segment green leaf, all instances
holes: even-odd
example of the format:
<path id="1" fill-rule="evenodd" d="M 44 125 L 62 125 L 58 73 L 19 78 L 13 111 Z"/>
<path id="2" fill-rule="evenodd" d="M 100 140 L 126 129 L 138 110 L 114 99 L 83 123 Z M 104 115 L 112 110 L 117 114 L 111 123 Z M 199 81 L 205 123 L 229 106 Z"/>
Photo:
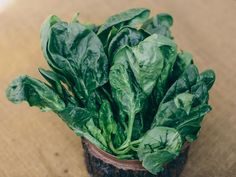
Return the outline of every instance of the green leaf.
<path id="1" fill-rule="evenodd" d="M 174 98 L 174 101 L 177 108 L 182 109 L 188 114 L 189 114 L 193 101 L 193 95 L 188 93 L 183 93 L 178 95 Z"/>
<path id="2" fill-rule="evenodd" d="M 201 73 L 200 76 L 199 80 L 203 81 L 206 85 L 208 90 L 210 90 L 212 87 L 215 81 L 215 73 L 214 71 L 209 69 L 210 70 L 207 70 Z"/>
<path id="3" fill-rule="evenodd" d="M 105 137 L 107 141 L 110 140 L 112 134 L 116 134 L 117 130 L 117 125 L 114 119 L 112 110 L 109 102 L 105 100 L 104 101 L 101 106 L 99 112 L 99 124 L 100 128 L 102 131 L 103 136 Z"/>
<path id="4" fill-rule="evenodd" d="M 156 115 L 154 119 L 153 127 L 156 126 L 162 126 L 175 127 L 177 126 L 186 119 L 187 119 L 189 113 L 192 105 L 194 96 L 192 94 L 186 93 L 182 93 L 178 95 L 174 98 L 174 99 L 168 102 L 161 104 Z"/>
<path id="5" fill-rule="evenodd" d="M 118 106 L 120 109 L 128 114 L 132 112 L 134 113 L 136 105 L 135 102 L 135 93 L 132 88 L 132 82 L 128 73 L 126 66 L 125 66 L 121 64 L 116 64 L 111 67 L 111 68 L 109 76 L 109 80 L 112 88 L 112 94 L 114 99 L 118 105 Z"/>
<path id="6" fill-rule="evenodd" d="M 159 105 L 167 90 L 168 82 L 169 79 L 175 62 L 176 61 L 177 51 L 177 47 L 173 40 L 170 39 L 163 36 L 158 36 L 158 38 L 157 43 L 160 48 L 162 53 L 164 57 L 164 65 L 161 74 L 156 83 L 156 85 L 153 93 L 152 94 L 152 101 L 154 105 Z"/>
<path id="7" fill-rule="evenodd" d="M 65 89 L 61 83 L 60 84 L 60 80 L 57 76 L 53 71 L 45 70 L 41 68 L 39 68 L 39 71 L 44 78 L 49 82 L 54 89 L 55 90 L 56 90 L 59 95 L 63 98 L 64 96 L 63 89 Z"/>
<path id="8" fill-rule="evenodd" d="M 51 86 L 65 102 L 66 104 L 69 100 L 72 103 L 76 104 L 76 101 L 75 100 L 67 90 L 61 83 L 61 79 L 59 75 L 52 71 L 46 70 L 45 70 L 41 68 L 39 68 L 39 71 L 42 76 L 49 82 Z"/>
<path id="9" fill-rule="evenodd" d="M 155 116 L 158 109 L 158 107 L 166 93 L 169 87 L 168 86 L 169 81 L 171 76 L 171 72 L 175 63 L 177 54 L 177 46 L 174 41 L 168 38 L 158 34 L 158 38 L 157 43 L 164 57 L 164 61 L 163 68 L 160 75 L 157 80 L 148 102 L 149 106 L 146 107 L 149 109 L 144 110 L 144 115 L 146 118 L 145 127 L 149 128 L 151 125 L 153 121 L 154 116 Z"/>
<path id="10" fill-rule="evenodd" d="M 127 144 L 131 141 L 133 129 L 133 124 L 135 119 L 135 115 L 142 109 L 146 96 L 135 82 L 135 80 L 131 74 L 130 76 L 130 71 L 128 68 L 127 63 L 126 65 L 118 62 L 114 64 L 111 68 L 109 76 L 109 80 L 111 85 L 113 98 L 118 106 L 120 114 L 124 114 L 127 115 L 128 119 L 128 123 L 124 122 L 123 123 L 122 125 L 126 125 L 127 127 L 127 139 L 125 143 L 126 144 Z"/>
<path id="11" fill-rule="evenodd" d="M 201 127 L 201 124 L 204 117 L 207 113 L 211 111 L 211 107 L 209 105 L 205 104 L 202 104 L 198 106 L 191 109 L 190 113 L 185 121 L 184 121 L 176 127 L 176 128 L 183 138 L 184 137 L 187 141 L 191 142 L 197 139 L 198 134 Z"/>
<path id="12" fill-rule="evenodd" d="M 104 24 L 100 27 L 97 34 L 102 39 L 106 39 L 109 32 L 112 27 L 116 27 L 118 29 L 124 26 L 134 26 L 137 24 L 144 22 L 148 17 L 150 13 L 150 10 L 143 8 L 133 8 L 135 9 L 130 9 L 128 10 L 112 16 L 108 18 Z"/>
<path id="13" fill-rule="evenodd" d="M 196 106 L 204 103 L 208 103 L 209 96 L 208 91 L 208 89 L 206 85 L 203 81 L 200 81 L 198 82 L 194 85 L 191 87 L 191 92 L 194 96 L 194 102 L 193 106 Z"/>
<path id="14" fill-rule="evenodd" d="M 147 96 L 150 95 L 155 85 L 157 80 L 161 73 L 163 67 L 164 59 L 158 44 L 157 42 L 159 38 L 158 37 L 157 35 L 153 35 L 149 37 L 148 37 L 137 45 L 138 46 L 131 47 L 133 48 L 127 46 L 122 49 L 116 54 L 114 58 L 114 62 L 119 62 L 124 60 L 128 61 L 130 67 L 134 75 L 134 76 L 142 90 Z"/>
<path id="15" fill-rule="evenodd" d="M 124 141 L 125 141 L 126 137 L 126 133 L 124 129 L 120 123 L 118 123 L 117 126 L 117 131 L 115 135 L 113 136 L 112 140 L 115 147 L 117 147 L 121 146 Z M 126 122 L 121 122 L 124 123 Z"/>
<path id="16" fill-rule="evenodd" d="M 187 52 L 181 51 L 183 52 L 180 52 L 177 56 L 175 63 L 173 67 L 173 70 L 171 74 L 171 83 L 172 85 L 174 81 L 176 81 L 187 68 L 189 65 L 193 64 L 193 58 L 191 54 Z"/>
<path id="17" fill-rule="evenodd" d="M 138 30 L 134 28 L 129 27 L 125 27 L 118 31 L 118 32 L 112 39 L 109 45 L 108 50 L 108 55 L 110 59 L 111 62 L 114 55 L 115 55 L 118 50 L 126 46 L 130 46 L 131 47 L 136 46 L 139 42 L 143 41 L 147 36 L 148 38 L 148 34 L 142 30 Z"/>
<path id="18" fill-rule="evenodd" d="M 170 100 L 180 93 L 187 92 L 185 91 L 190 91 L 192 86 L 195 85 L 198 79 L 199 75 L 197 67 L 194 65 L 189 65 L 182 75 L 179 78 L 169 89 L 165 95 L 165 96 L 162 101 L 162 103 L 168 102 Z"/>
<path id="19" fill-rule="evenodd" d="M 135 118 L 133 126 L 132 135 L 132 139 L 136 140 L 140 138 L 144 133 L 144 123 L 145 117 L 142 117 L 144 116 L 140 113 L 138 113 Z"/>
<path id="20" fill-rule="evenodd" d="M 100 149 L 105 151 L 109 153 L 112 153 L 110 149 L 106 146 L 103 145 L 97 138 L 98 137 L 93 137 L 89 132 L 85 131 L 81 131 L 80 129 L 76 129 L 75 131 L 74 129 L 75 134 L 79 136 L 83 137 L 89 141 L 89 142 L 93 144 Z"/>
<path id="21" fill-rule="evenodd" d="M 118 33 L 118 29 L 116 27 L 112 27 L 107 37 L 108 38 L 100 39 L 103 44 L 104 48 L 105 51 L 108 56 L 108 51 L 109 45 L 114 36 Z M 111 60 L 110 58 L 109 60 Z"/>
<path id="22" fill-rule="evenodd" d="M 161 13 L 149 19 L 145 22 L 144 23 L 141 28 L 148 32 L 148 33 L 153 34 L 157 34 L 165 36 L 169 38 L 173 38 L 172 37 L 171 33 L 170 28 L 173 24 L 173 20 L 172 16 L 166 13 Z"/>
<path id="23" fill-rule="evenodd" d="M 163 68 L 164 63 L 164 59 L 158 44 L 157 42 L 159 39 L 157 35 L 153 35 L 140 42 L 137 47 L 133 47 L 132 52 L 134 54 L 129 56 L 130 66 L 137 80 L 137 81 L 146 95 L 150 95 L 160 75 Z"/>
<path id="24" fill-rule="evenodd" d="M 160 151 L 157 151 L 146 155 L 144 159 L 143 160 L 142 164 L 145 169 L 146 169 L 151 173 L 155 175 L 156 175 L 164 170 L 164 168 L 163 166 L 167 163 L 175 159 L 176 155 L 164 150 Z"/>
<path id="25" fill-rule="evenodd" d="M 91 31 L 78 23 L 73 23 L 59 22 L 50 27 L 47 38 L 42 38 L 42 45 L 43 51 L 47 52 L 46 58 L 49 64 L 54 71 L 64 76 L 70 83 L 73 89 L 75 94 L 81 99 L 87 100 L 89 95 L 97 88 L 103 85 L 107 82 L 108 78 L 108 61 L 106 56 L 104 52 L 102 44 L 94 32 Z M 44 41 L 48 41 L 45 45 Z"/>
<path id="26" fill-rule="evenodd" d="M 50 34 L 50 30 L 52 26 L 60 22 L 61 22 L 60 18 L 54 15 L 50 16 L 43 22 L 43 23 L 41 27 L 40 33 L 41 43 L 42 50 L 45 58 L 49 58 L 46 46 L 47 46 L 48 40 Z"/>
<path id="27" fill-rule="evenodd" d="M 65 108 L 65 104 L 61 98 L 59 97 L 57 93 L 48 86 L 42 82 L 29 76 L 23 75 L 24 76 L 20 76 L 11 82 L 6 91 L 7 98 L 12 102 L 17 104 L 23 101 L 27 101 L 28 102 L 30 106 L 35 106 L 39 107 L 42 111 L 51 111 L 49 110 L 56 111 L 60 111 L 64 109 Z"/>
<path id="28" fill-rule="evenodd" d="M 104 146 L 107 147 L 107 143 L 105 138 L 102 134 L 100 129 L 95 125 L 93 119 L 90 119 L 86 124 L 85 126 L 88 132 L 95 138 Z"/>
<path id="29" fill-rule="evenodd" d="M 109 80 L 113 91 L 113 97 L 117 104 L 121 112 L 125 112 L 128 117 L 128 137 L 132 137 L 133 128 L 133 124 L 135 121 L 136 114 L 140 112 L 144 107 L 145 102 L 146 102 L 148 97 L 152 92 L 158 78 L 161 73 L 163 66 L 164 59 L 162 53 L 160 49 L 157 41 L 159 39 L 157 35 L 152 35 L 139 43 L 137 46 L 131 47 L 126 46 L 118 51 L 114 57 L 113 62 L 109 76 Z"/>
<path id="30" fill-rule="evenodd" d="M 68 104 L 64 110 L 62 111 L 57 112 L 57 113 L 68 126 L 73 130 L 79 129 L 83 129 L 83 126 L 91 119 L 92 119 L 97 116 L 96 113 L 92 112 L 89 110 L 85 108 L 82 108 L 72 104 Z"/>
<path id="31" fill-rule="evenodd" d="M 162 127 L 154 127 L 146 133 L 141 142 L 138 149 L 138 156 L 141 161 L 143 161 L 142 163 L 145 168 L 150 172 L 156 175 L 157 173 L 162 171 L 165 164 L 177 157 L 182 147 L 182 140 L 180 135 L 174 128 Z"/>

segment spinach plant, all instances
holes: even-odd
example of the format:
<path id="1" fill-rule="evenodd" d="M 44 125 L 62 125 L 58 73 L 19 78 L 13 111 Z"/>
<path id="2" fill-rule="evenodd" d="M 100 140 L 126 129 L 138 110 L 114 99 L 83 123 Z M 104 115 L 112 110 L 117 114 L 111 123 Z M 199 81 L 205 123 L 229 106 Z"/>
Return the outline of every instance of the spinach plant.
<path id="1" fill-rule="evenodd" d="M 56 16 L 51 16 L 43 23 L 41 31 L 41 45 L 44 56 L 50 68 L 49 70 L 40 68 L 39 72 L 48 83 L 45 83 L 29 76 L 25 75 L 16 78 L 9 86 L 6 91 L 7 98 L 13 103 L 28 102 L 30 106 L 37 106 L 43 111 L 53 111 L 78 135 L 85 138 L 98 147 L 120 159 L 139 159 L 147 170 L 154 174 L 161 172 L 165 164 L 171 161 L 179 155 L 184 143 L 193 141 L 197 139 L 204 116 L 212 109 L 209 103 L 209 91 L 215 82 L 215 75 L 213 70 L 209 70 L 199 73 L 197 66 L 194 64 L 192 55 L 184 51 L 179 51 L 169 28 L 173 25 L 173 19 L 170 14 L 162 13 L 149 18 L 150 10 L 143 8 L 135 8 L 109 17 L 105 23 L 100 25 L 80 23 L 76 14 L 70 22 L 65 22 Z"/>

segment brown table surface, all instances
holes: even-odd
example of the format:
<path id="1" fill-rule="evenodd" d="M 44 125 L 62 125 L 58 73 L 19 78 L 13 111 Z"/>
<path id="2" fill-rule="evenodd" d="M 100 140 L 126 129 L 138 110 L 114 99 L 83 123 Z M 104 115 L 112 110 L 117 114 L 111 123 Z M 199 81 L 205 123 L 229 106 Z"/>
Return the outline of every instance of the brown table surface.
<path id="1" fill-rule="evenodd" d="M 214 109 L 205 119 L 199 139 L 193 143 L 187 165 L 181 177 L 236 177 L 236 93 L 236 0 L 198 0 L 194 1 L 184 0 L 175 1 L 171 0 L 74 0 L 67 1 L 50 0 L 8 0 L 9 4 L 4 8 L 1 0 L 0 5 L 0 177 L 88 177 L 84 164 L 80 141 L 66 125 L 52 113 L 42 113 L 36 108 L 29 108 L 26 103 L 15 106 L 6 100 L 4 90 L 12 79 L 21 74 L 28 74 L 40 78 L 37 67 L 47 67 L 40 48 L 39 33 L 40 25 L 49 14 L 55 14 L 68 21 L 74 13 L 80 11 L 80 20 L 97 23 L 101 23 L 109 16 L 123 10 L 134 7 L 147 7 L 151 9 L 153 14 L 160 12 L 169 12 L 175 17 L 173 32 L 180 49 L 188 50 L 194 55 L 195 61 L 201 70 L 212 67 L 217 73 L 217 81 L 211 93 L 211 103 Z"/>

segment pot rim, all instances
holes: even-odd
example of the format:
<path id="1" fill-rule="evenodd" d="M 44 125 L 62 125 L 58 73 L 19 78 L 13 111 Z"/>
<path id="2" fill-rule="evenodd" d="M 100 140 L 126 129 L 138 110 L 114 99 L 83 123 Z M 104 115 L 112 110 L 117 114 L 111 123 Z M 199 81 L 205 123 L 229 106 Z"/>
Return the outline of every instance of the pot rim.
<path id="1" fill-rule="evenodd" d="M 99 148 L 93 144 L 88 140 L 84 138 L 82 138 L 82 142 L 87 146 L 88 151 L 92 154 L 97 158 L 101 160 L 106 162 L 107 163 L 117 167 L 121 169 L 128 170 L 142 171 L 146 171 L 146 169 L 142 166 L 142 162 L 138 160 L 122 160 L 117 158 L 113 155 Z M 182 148 L 181 152 L 184 152 L 190 145 L 190 143 L 186 142 L 185 142 Z"/>

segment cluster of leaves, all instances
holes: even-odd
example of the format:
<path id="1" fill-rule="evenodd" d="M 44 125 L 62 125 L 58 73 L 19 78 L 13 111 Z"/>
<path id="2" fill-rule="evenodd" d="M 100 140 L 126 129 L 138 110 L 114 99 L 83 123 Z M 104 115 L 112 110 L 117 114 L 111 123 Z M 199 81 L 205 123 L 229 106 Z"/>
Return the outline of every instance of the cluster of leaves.
<path id="1" fill-rule="evenodd" d="M 105 23 L 99 26 L 80 23 L 76 15 L 69 24 L 61 20 L 56 16 L 49 17 L 44 23 L 41 30 L 41 44 L 44 57 L 52 70 L 38 69 L 42 76 L 47 80 L 47 84 L 29 76 L 25 75 L 16 78 L 9 86 L 7 90 L 7 98 L 14 103 L 26 101 L 32 106 L 37 106 L 43 111 L 53 111 L 78 135 L 83 136 L 98 147 L 122 159 L 138 159 L 143 162 L 143 166 L 152 173 L 156 174 L 163 170 L 164 165 L 178 156 L 184 143 L 193 141 L 197 138 L 203 118 L 211 109 L 208 103 L 208 92 L 215 80 L 215 73 L 210 69 L 199 74 L 197 67 L 193 64 L 192 56 L 188 52 L 178 51 L 170 31 L 173 21 L 171 15 L 162 13 L 149 19 L 150 10 L 143 8 L 129 10 L 110 17 Z"/>

